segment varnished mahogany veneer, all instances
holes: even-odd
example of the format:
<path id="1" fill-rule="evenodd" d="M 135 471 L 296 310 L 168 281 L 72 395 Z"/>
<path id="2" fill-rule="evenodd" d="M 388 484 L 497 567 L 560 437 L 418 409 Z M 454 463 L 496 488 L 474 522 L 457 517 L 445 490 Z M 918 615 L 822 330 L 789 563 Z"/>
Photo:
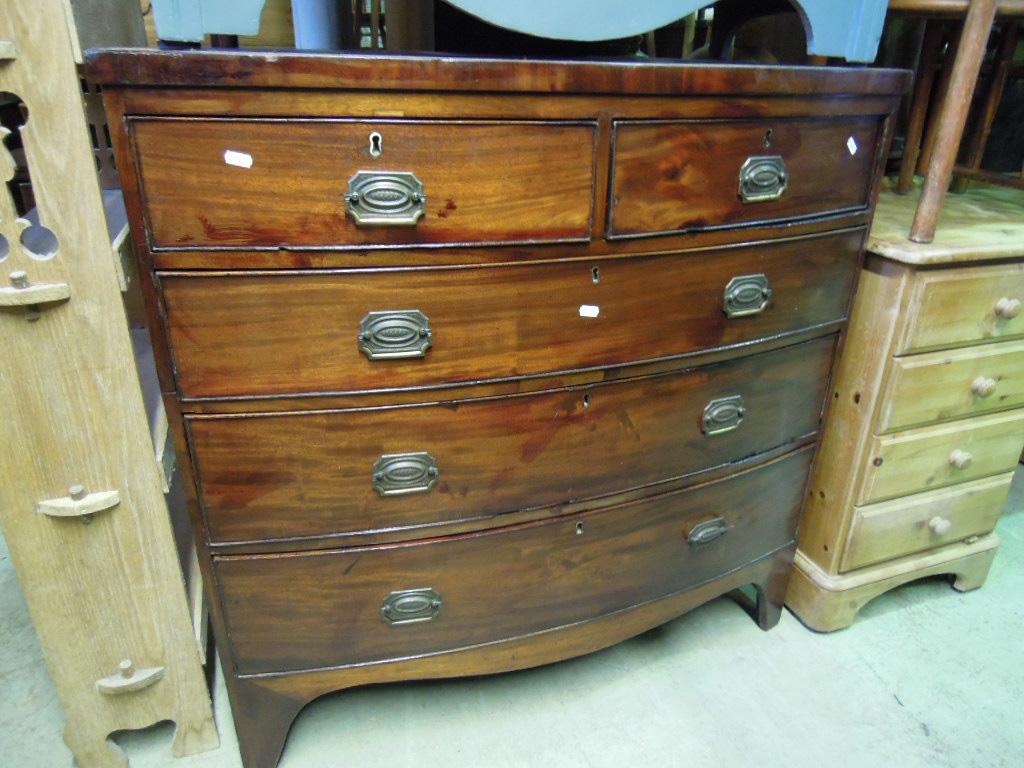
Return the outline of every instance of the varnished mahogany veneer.
<path id="1" fill-rule="evenodd" d="M 155 247 L 208 246 L 331 246 L 587 240 L 591 237 L 596 124 L 473 121 L 323 120 L 270 119 L 252 120 L 139 119 L 130 120 L 128 128 L 139 153 L 141 180 L 146 193 L 150 236 Z M 358 227 L 346 214 L 345 196 L 350 178 L 360 170 L 413 172 L 424 185 L 427 201 L 426 212 L 415 226 Z M 225 163 L 225 148 L 251 156 L 251 168 Z M 381 156 L 371 158 L 368 137 L 373 131 L 381 135 Z M 282 184 L 301 166 L 298 183 Z"/>
<path id="2" fill-rule="evenodd" d="M 206 522 L 213 543 L 318 536 L 419 526 L 589 498 L 674 479 L 742 456 L 766 451 L 816 431 L 833 353 L 834 337 L 830 336 L 789 348 L 677 374 L 514 397 L 328 412 L 188 418 L 189 439 L 197 467 Z M 380 455 L 411 451 L 429 451 L 441 467 L 437 486 L 425 493 L 382 497 L 371 487 L 372 461 Z M 703 409 L 713 398 L 740 395 L 747 413 L 737 430 L 705 436 L 701 424 Z"/>
<path id="3" fill-rule="evenodd" d="M 530 264 L 464 269 L 194 274 L 164 272 L 159 275 L 179 390 L 185 398 L 257 396 L 405 388 L 528 376 L 643 361 L 756 340 L 840 320 L 846 317 L 863 231 L 711 252 L 669 256 L 587 260 L 579 263 Z M 359 323 L 369 311 L 418 309 L 430 317 L 434 345 L 421 360 L 369 360 L 358 348 Z M 765 273 L 773 291 L 772 300 L 761 314 L 729 319 L 723 309 L 723 290 L 734 276 Z M 598 317 L 581 317 L 581 304 L 599 307 Z"/>
<path id="4" fill-rule="evenodd" d="M 862 208 L 867 206 L 880 120 L 876 118 L 795 120 L 775 119 L 703 122 L 617 122 L 614 127 L 611 199 L 608 230 L 610 238 L 704 229 L 775 219 L 787 219 Z M 745 203 L 738 195 L 738 175 L 748 157 L 777 156 L 785 161 L 788 187 L 779 199 Z"/>
<path id="5" fill-rule="evenodd" d="M 543 664 L 606 647 L 744 584 L 755 584 L 757 622 L 765 629 L 777 622 L 837 336 L 843 331 L 895 106 L 908 77 L 893 71 L 606 62 L 596 63 L 238 53 L 112 52 L 91 53 L 87 69 L 104 87 L 167 407 L 186 478 L 244 766 L 268 768 L 276 763 L 292 720 L 305 703 L 328 691 L 367 683 L 496 672 Z M 342 196 L 353 170 L 412 171 L 426 181 L 427 215 L 412 228 L 361 228 L 345 215 Z M 421 360 L 371 360 L 359 351 L 359 323 L 369 311 L 413 309 L 429 315 L 434 345 Z M 436 487 L 427 493 L 381 499 L 373 489 L 373 465 L 381 453 L 429 451 L 440 461 Z M 739 202 L 737 164 L 757 155 L 780 155 L 793 175 L 779 201 Z M 762 311 L 727 318 L 722 296 L 732 277 L 764 274 L 773 290 Z M 427 588 L 440 595 L 430 620 L 389 626 L 385 604 L 392 592 Z M 698 422 L 710 398 L 744 397 L 744 421 L 732 432 L 705 436 Z M 224 166 L 225 149 L 252 154 L 251 169 Z M 383 154 L 369 157 L 370 131 L 383 135 Z"/>
<path id="6" fill-rule="evenodd" d="M 215 561 L 234 656 L 240 673 L 310 669 L 401 658 L 508 639 L 593 619 L 695 586 L 791 544 L 812 452 L 806 449 L 767 465 L 711 484 L 626 505 L 478 533 L 385 546 L 282 555 L 226 557 Z M 432 587 L 443 601 L 437 616 L 430 621 L 390 626 L 381 619 L 381 601 L 394 590 Z M 729 530 L 713 542 L 697 544 L 686 541 L 697 524 L 717 517 L 725 520 Z"/>

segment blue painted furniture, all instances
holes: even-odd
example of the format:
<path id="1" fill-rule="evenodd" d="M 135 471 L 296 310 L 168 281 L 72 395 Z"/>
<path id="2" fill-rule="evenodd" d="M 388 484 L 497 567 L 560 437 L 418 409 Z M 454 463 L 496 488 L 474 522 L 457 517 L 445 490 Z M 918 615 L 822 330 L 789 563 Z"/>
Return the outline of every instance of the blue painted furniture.
<path id="1" fill-rule="evenodd" d="M 618 0 L 518 0 L 446 0 L 453 5 L 490 23 L 535 36 L 582 41 L 593 41 L 626 37 L 656 29 L 710 4 L 707 0 L 649 0 L 645 2 L 625 3 Z M 871 62 L 875 58 L 887 7 L 887 0 L 795 0 L 794 4 L 803 21 L 807 37 L 809 54 L 844 58 L 849 61 Z M 200 41 L 206 33 L 250 35 L 257 33 L 264 0 L 153 0 L 154 14 L 158 36 L 163 40 Z M 300 30 L 304 18 L 320 18 L 309 13 L 316 5 L 331 6 L 336 0 L 292 0 L 296 7 L 296 34 L 298 40 L 309 39 L 312 45 L 324 38 L 315 28 Z"/>

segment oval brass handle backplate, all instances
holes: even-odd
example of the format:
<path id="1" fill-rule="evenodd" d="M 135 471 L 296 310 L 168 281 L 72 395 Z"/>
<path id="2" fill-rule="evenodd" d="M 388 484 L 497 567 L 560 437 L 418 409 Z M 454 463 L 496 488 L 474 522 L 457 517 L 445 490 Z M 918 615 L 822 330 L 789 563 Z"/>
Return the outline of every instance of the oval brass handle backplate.
<path id="1" fill-rule="evenodd" d="M 370 171 L 360 170 L 349 181 L 345 199 L 347 214 L 360 226 L 415 226 L 426 211 L 426 197 L 423 184 L 413 173 L 400 171 Z"/>
<path id="2" fill-rule="evenodd" d="M 422 358 L 431 347 L 433 341 L 431 325 L 428 317 L 418 309 L 371 311 L 362 319 L 357 337 L 360 349 L 370 360 Z"/>
<path id="3" fill-rule="evenodd" d="M 703 412 L 701 426 L 703 434 L 710 436 L 725 433 L 738 428 L 746 415 L 746 410 L 743 398 L 739 395 L 735 395 L 711 400 L 706 406 Z"/>
<path id="4" fill-rule="evenodd" d="M 379 495 L 384 497 L 428 492 L 437 484 L 439 471 L 436 459 L 428 452 L 413 452 L 408 453 L 381 455 L 373 465 L 373 486 Z"/>
<path id="5" fill-rule="evenodd" d="M 735 318 L 759 314 L 765 309 L 772 299 L 773 291 L 765 274 L 742 275 L 731 278 L 724 290 L 723 301 L 723 310 L 728 318 Z"/>
<path id="6" fill-rule="evenodd" d="M 398 625 L 422 622 L 431 620 L 437 616 L 442 606 L 442 599 L 438 592 L 432 588 L 419 588 L 391 592 L 385 599 L 381 607 L 381 614 L 385 622 L 391 625 Z"/>
<path id="7" fill-rule="evenodd" d="M 727 521 L 724 518 L 718 517 L 713 519 L 704 521 L 694 526 L 689 532 L 686 537 L 687 543 L 693 546 L 698 546 L 706 544 L 719 538 L 727 533 L 729 528 Z"/>
<path id="8" fill-rule="evenodd" d="M 788 185 L 788 173 L 782 156 L 774 155 L 772 156 L 754 156 L 748 157 L 741 167 L 739 174 L 739 196 L 744 203 L 752 203 L 776 200 L 782 196 Z"/>

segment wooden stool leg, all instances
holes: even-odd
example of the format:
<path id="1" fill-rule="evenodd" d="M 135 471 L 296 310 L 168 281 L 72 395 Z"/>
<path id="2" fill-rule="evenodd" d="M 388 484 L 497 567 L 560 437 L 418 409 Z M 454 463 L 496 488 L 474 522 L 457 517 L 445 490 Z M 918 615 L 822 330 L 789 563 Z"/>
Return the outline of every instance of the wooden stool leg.
<path id="1" fill-rule="evenodd" d="M 928 169 L 922 193 L 911 229 L 910 239 L 915 242 L 927 243 L 933 240 L 939 212 L 950 181 L 971 98 L 995 15 L 996 0 L 973 0 L 969 7 L 951 77 L 949 91 L 941 104 L 936 131 L 936 148 Z"/>
<path id="2" fill-rule="evenodd" d="M 896 191 L 900 193 L 906 193 L 912 190 L 916 167 L 920 153 L 923 131 L 935 78 L 937 64 L 942 48 L 945 27 L 942 22 L 935 20 L 927 20 L 918 66 L 918 70 L 911 105 L 911 109 L 905 144 Z"/>
<path id="3" fill-rule="evenodd" d="M 63 733 L 64 742 L 72 752 L 78 768 L 128 768 L 129 763 L 122 750 L 115 744 L 107 739 L 108 733 L 106 728 L 87 727 L 91 720 L 88 716 L 77 716 L 69 710 L 66 726 Z"/>
<path id="4" fill-rule="evenodd" d="M 934 88 L 925 123 L 926 128 L 922 148 L 917 161 L 916 175 L 925 176 L 932 157 L 935 146 L 938 122 L 938 116 L 941 112 L 945 98 L 949 91 L 949 86 L 956 56 L 958 52 L 963 29 L 959 26 L 944 36 L 943 43 L 948 40 L 948 48 L 942 60 L 938 83 Z M 938 51 L 942 52 L 942 43 Z"/>
<path id="5" fill-rule="evenodd" d="M 970 138 L 964 164 L 969 168 L 976 169 L 980 167 L 982 158 L 991 130 L 994 119 L 1003 95 L 1017 45 L 1019 26 L 1014 20 L 1006 20 L 1000 41 L 979 122 Z M 961 193 L 966 190 L 970 180 L 967 176 L 955 176 L 951 191 Z"/>

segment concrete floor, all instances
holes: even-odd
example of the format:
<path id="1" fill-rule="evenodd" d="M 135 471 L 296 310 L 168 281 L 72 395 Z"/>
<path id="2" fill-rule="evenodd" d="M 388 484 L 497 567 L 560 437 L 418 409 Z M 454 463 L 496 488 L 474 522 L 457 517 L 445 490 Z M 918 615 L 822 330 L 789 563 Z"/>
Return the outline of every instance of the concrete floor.
<path id="1" fill-rule="evenodd" d="M 1024 765 L 1024 473 L 1018 472 L 1008 511 L 998 528 L 1003 543 L 986 586 L 963 596 L 939 578 L 906 585 L 868 604 L 852 629 L 829 635 L 811 633 L 786 611 L 778 628 L 763 634 L 730 599 L 718 599 L 661 628 L 603 652 L 541 669 L 476 679 L 381 686 L 345 692 L 320 699 L 305 710 L 293 728 L 280 768 L 506 767 L 735 766 L 867 766 L 983 768 Z M 47 768 L 71 765 L 71 756 L 61 740 L 63 713 L 45 669 L 4 542 L 0 539 L 0 765 L 4 768 Z M 171 724 L 116 736 L 135 768 L 238 768 L 240 764 L 223 681 L 218 678 L 213 697 L 223 745 L 216 751 L 174 761 L 170 756 Z"/>

